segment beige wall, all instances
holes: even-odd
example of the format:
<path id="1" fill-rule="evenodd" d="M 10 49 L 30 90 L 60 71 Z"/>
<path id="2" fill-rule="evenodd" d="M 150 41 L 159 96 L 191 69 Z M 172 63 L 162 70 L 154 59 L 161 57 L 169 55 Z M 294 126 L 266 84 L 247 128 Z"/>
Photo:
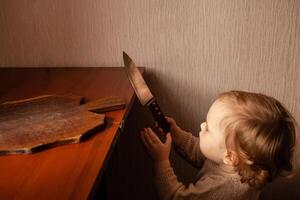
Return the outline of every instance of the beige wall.
<path id="1" fill-rule="evenodd" d="M 0 66 L 122 66 L 122 51 L 125 50 L 139 65 L 147 67 L 148 81 L 161 106 L 166 113 L 176 118 L 179 124 L 195 133 L 198 131 L 200 122 L 205 119 L 206 113 L 215 96 L 222 91 L 234 89 L 255 91 L 274 96 L 284 103 L 300 122 L 300 4 L 300 0 L 181 0 L 59 0 L 0 0 Z M 175 157 L 178 172 L 185 179 L 191 178 L 184 172 L 188 168 Z M 285 186 L 290 187 L 287 182 Z"/>

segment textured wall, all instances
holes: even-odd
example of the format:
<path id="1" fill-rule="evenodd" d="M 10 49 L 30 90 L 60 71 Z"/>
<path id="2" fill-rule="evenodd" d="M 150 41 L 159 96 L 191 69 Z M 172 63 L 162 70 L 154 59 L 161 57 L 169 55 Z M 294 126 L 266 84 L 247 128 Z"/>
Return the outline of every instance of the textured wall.
<path id="1" fill-rule="evenodd" d="M 166 113 L 175 117 L 181 126 L 196 133 L 199 129 L 199 124 L 205 117 L 207 111 L 215 96 L 222 91 L 234 89 L 262 92 L 275 97 L 284 103 L 300 122 L 300 5 L 300 0 L 191 0 L 187 1 L 173 0 L 59 0 L 0 0 L 0 66 L 122 66 L 122 49 L 132 56 L 138 65 L 147 67 L 148 81 L 161 106 Z M 189 178 L 184 171 L 189 169 L 176 158 L 177 172 L 187 179 Z"/>

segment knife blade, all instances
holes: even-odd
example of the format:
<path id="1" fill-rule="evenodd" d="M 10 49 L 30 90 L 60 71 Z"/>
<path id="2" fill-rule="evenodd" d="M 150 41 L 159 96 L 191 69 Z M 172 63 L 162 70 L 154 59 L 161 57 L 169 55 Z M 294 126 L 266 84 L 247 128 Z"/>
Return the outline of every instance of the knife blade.
<path id="1" fill-rule="evenodd" d="M 170 128 L 169 124 L 166 119 L 165 116 L 157 103 L 156 99 L 153 96 L 150 90 L 140 72 L 131 58 L 123 51 L 123 59 L 125 67 L 125 70 L 129 80 L 140 102 L 143 106 L 147 105 L 149 108 L 155 120 L 158 124 L 159 127 L 162 128 L 164 133 L 170 132 Z"/>

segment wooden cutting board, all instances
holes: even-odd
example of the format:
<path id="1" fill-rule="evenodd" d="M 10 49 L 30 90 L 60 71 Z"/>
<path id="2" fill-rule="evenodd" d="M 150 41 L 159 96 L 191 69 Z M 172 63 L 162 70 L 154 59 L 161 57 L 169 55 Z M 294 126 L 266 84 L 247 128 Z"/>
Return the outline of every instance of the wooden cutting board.
<path id="1" fill-rule="evenodd" d="M 85 103 L 84 102 L 84 98 L 80 96 L 66 95 L 61 96 L 57 95 L 45 95 L 28 99 L 6 102 L 0 105 L 0 155 L 11 154 L 25 153 L 25 154 L 34 152 L 58 145 L 69 143 L 78 143 L 92 134 L 104 128 L 105 114 L 98 114 L 102 112 L 125 108 L 125 102 L 118 97 L 109 97 Z"/>

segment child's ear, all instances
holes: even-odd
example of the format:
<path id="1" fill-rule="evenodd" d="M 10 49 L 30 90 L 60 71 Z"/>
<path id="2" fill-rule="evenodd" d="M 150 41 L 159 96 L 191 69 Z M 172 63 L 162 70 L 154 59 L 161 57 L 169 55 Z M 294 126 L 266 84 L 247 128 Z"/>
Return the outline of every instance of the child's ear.
<path id="1" fill-rule="evenodd" d="M 238 155 L 235 151 L 231 150 L 227 150 L 223 158 L 223 162 L 228 165 L 237 166 L 239 163 L 239 159 Z"/>

